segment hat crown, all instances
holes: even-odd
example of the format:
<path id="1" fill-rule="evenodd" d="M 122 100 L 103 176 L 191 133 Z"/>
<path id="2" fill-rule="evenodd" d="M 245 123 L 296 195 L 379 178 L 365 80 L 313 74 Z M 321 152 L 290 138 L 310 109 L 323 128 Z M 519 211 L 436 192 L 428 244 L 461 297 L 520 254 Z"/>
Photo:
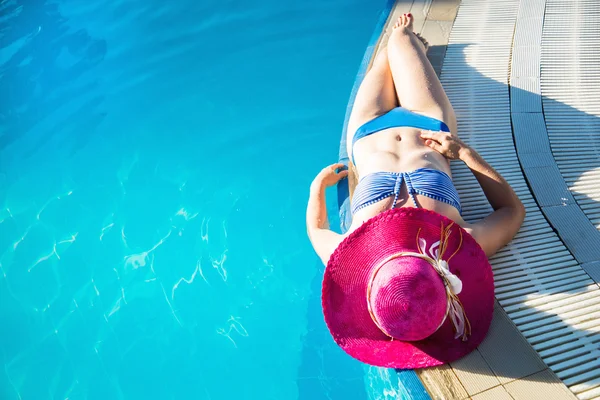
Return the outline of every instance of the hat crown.
<path id="1" fill-rule="evenodd" d="M 369 303 L 374 321 L 383 332 L 393 338 L 405 341 L 416 341 L 424 339 L 435 333 L 445 319 L 447 310 L 447 296 L 443 281 L 431 264 L 424 259 L 412 256 L 403 256 L 386 261 L 373 278 Z"/>

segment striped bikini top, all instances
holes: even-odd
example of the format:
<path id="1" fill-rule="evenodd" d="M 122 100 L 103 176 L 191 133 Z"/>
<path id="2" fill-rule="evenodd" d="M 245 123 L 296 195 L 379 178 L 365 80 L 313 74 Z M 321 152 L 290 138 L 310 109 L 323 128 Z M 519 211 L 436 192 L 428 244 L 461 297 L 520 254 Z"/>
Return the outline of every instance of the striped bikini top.
<path id="1" fill-rule="evenodd" d="M 415 193 L 421 195 L 452 205 L 462 214 L 459 195 L 450 178 L 446 173 L 438 170 L 427 168 L 421 168 L 410 172 L 378 172 L 369 174 L 360 179 L 355 189 L 352 201 L 352 214 L 367 206 L 371 205 L 388 197 L 394 196 L 393 208 L 395 207 L 403 182 L 405 182 L 408 192 L 412 199 L 416 207 L 418 207 L 415 197 Z"/>

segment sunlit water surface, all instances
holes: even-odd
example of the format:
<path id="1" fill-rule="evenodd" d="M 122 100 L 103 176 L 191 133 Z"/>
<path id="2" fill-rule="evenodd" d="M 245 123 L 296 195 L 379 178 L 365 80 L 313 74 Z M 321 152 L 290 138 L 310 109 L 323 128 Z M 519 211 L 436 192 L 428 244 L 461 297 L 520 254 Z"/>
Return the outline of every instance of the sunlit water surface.
<path id="1" fill-rule="evenodd" d="M 374 375 L 335 346 L 324 325 L 319 300 L 322 269 L 305 234 L 304 214 L 308 185 L 320 167 L 335 162 L 345 108 L 354 78 L 383 1 L 314 0 L 290 2 L 272 0 L 234 1 L 17 1 L 0 1 L 0 357 L 0 399 L 357 399 L 373 397 Z M 335 199 L 330 195 L 331 212 L 335 212 Z"/>

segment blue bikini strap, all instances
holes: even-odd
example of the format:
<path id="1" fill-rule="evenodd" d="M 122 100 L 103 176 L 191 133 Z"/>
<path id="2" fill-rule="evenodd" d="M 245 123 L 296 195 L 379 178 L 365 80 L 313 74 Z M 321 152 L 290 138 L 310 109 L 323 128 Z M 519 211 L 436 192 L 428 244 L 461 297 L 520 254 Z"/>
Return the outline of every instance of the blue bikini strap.
<path id="1" fill-rule="evenodd" d="M 446 124 L 440 120 L 412 112 L 402 107 L 397 107 L 382 115 L 366 123 L 359 127 L 354 135 L 352 143 L 352 160 L 354 163 L 354 151 L 353 153 L 354 144 L 360 139 L 385 129 L 396 127 L 409 127 L 426 130 L 439 131 L 444 131 L 449 132 L 450 130 Z"/>

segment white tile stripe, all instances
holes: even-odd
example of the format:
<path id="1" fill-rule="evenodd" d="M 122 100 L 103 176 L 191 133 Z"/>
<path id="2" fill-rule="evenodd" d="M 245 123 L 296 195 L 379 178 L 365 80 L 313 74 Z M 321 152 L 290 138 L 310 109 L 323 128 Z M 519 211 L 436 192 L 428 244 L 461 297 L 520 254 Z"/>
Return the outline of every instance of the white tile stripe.
<path id="1" fill-rule="evenodd" d="M 576 200 L 596 228 L 600 229 L 600 187 L 597 183 L 600 179 L 600 9 L 599 2 L 576 0 L 565 1 L 559 0 L 547 0 L 546 16 L 542 41 L 541 68 L 541 85 L 548 135 L 557 164 Z"/>
<path id="2" fill-rule="evenodd" d="M 590 1 L 573 0 L 569 2 L 553 0 L 547 0 L 542 40 L 540 84 L 547 131 L 554 158 L 567 185 L 581 209 L 596 227 L 600 229 L 600 187 L 597 183 L 600 176 L 600 94 L 600 43 L 600 34 L 598 20 L 600 8 Z M 571 323 L 586 332 L 575 340 L 576 346 L 562 345 L 545 351 L 550 359 L 559 377 L 582 399 L 600 399 L 600 306 L 591 299 L 578 304 L 580 316 L 570 317 Z"/>
<path id="3" fill-rule="evenodd" d="M 491 259 L 496 279 L 496 298 L 552 370 L 582 399 L 598 399 L 600 395 L 596 390 L 599 386 L 595 354 L 599 351 L 598 336 L 600 318 L 588 320 L 600 312 L 600 288 L 588 277 L 552 230 L 534 202 L 522 174 L 513 144 L 508 87 L 509 68 L 514 29 L 517 15 L 529 18 L 542 15 L 539 9 L 545 4 L 542 0 L 524 1 L 520 10 L 518 0 L 500 2 L 492 0 L 463 0 L 451 34 L 441 76 L 442 82 L 457 114 L 460 135 L 475 148 L 516 187 L 520 197 L 525 200 L 528 213 L 524 226 L 512 243 Z M 475 180 L 462 164 L 452 164 L 453 175 L 460 194 L 467 219 L 477 219 L 492 211 Z M 524 32 L 520 37 L 527 39 L 536 33 Z M 527 62 L 541 62 L 523 57 Z M 530 68 L 522 71 L 535 71 Z"/>

